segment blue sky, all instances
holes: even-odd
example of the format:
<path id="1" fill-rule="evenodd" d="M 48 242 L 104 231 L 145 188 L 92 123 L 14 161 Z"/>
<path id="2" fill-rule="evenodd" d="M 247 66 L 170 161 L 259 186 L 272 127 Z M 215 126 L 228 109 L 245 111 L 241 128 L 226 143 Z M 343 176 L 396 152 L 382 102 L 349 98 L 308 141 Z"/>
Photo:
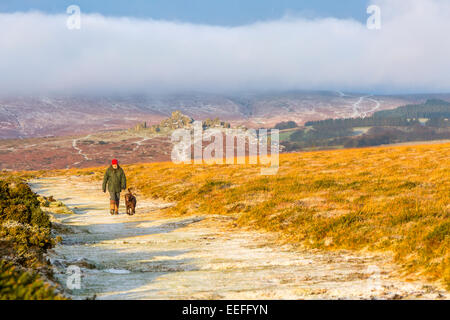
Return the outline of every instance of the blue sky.
<path id="1" fill-rule="evenodd" d="M 119 0 L 34 0 L 0 0 L 0 12 L 8 12 L 38 10 L 50 13 L 64 13 L 68 5 L 75 4 L 79 5 L 82 11 L 86 13 L 100 13 L 106 16 L 128 16 L 168 20 L 172 20 L 202 24 L 229 26 L 248 24 L 256 21 L 277 19 L 287 14 L 294 15 L 300 15 L 308 17 L 321 17 L 352 18 L 363 22 L 367 18 L 366 11 L 368 0 L 347 0 L 343 1 L 333 0 Z"/>

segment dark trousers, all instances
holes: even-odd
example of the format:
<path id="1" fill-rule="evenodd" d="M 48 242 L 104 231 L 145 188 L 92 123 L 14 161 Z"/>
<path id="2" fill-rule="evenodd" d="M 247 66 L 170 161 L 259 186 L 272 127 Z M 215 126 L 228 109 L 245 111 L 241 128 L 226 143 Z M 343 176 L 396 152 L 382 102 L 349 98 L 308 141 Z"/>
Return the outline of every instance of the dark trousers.
<path id="1" fill-rule="evenodd" d="M 117 202 L 121 201 L 120 200 L 120 192 L 110 192 L 110 200 Z"/>

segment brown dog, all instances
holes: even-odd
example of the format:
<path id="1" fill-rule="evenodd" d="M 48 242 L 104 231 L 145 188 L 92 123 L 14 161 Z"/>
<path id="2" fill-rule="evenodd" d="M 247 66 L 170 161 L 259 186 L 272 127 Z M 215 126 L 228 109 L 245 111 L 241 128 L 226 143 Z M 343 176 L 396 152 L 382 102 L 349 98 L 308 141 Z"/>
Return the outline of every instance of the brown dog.
<path id="1" fill-rule="evenodd" d="M 136 197 L 134 196 L 129 187 L 127 195 L 126 193 L 125 196 L 126 211 L 128 215 L 132 215 L 135 214 L 136 202 Z"/>

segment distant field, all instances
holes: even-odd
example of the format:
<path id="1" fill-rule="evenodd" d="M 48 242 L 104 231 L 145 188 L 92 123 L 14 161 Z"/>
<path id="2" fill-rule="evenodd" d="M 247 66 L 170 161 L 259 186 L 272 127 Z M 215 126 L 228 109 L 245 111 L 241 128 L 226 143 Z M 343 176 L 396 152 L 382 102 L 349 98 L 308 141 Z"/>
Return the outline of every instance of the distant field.
<path id="1" fill-rule="evenodd" d="M 279 135 L 279 140 L 282 141 L 289 140 L 289 137 L 299 128 L 294 128 L 290 129 L 280 130 Z"/>
<path id="2" fill-rule="evenodd" d="M 354 133 L 358 135 L 363 134 L 368 132 L 372 127 L 356 127 L 354 128 L 353 129 Z"/>
<path id="3" fill-rule="evenodd" d="M 141 196 L 153 197 L 177 202 L 176 206 L 168 210 L 177 215 L 200 214 L 213 214 L 235 215 L 239 226 L 279 232 L 281 240 L 310 247 L 330 250 L 341 249 L 380 251 L 391 251 L 396 260 L 410 276 L 422 275 L 430 279 L 443 281 L 450 289 L 450 142 L 441 144 L 387 147 L 294 153 L 280 155 L 280 169 L 277 175 L 261 177 L 259 167 L 250 165 L 240 166 L 175 165 L 169 162 L 163 163 L 139 164 L 125 166 L 130 186 L 136 188 Z M 80 174 L 97 181 L 101 179 L 104 168 L 90 169 L 75 169 L 37 173 L 43 175 Z"/>
<path id="4" fill-rule="evenodd" d="M 46 170 L 78 167 L 76 168 L 99 166 L 109 162 L 113 158 L 120 158 L 123 163 L 168 161 L 170 157 L 171 144 L 168 135 L 150 134 L 146 135 L 135 132 L 123 130 L 119 131 L 101 132 L 86 135 L 42 138 L 0 140 L 0 169 L 15 170 Z"/>

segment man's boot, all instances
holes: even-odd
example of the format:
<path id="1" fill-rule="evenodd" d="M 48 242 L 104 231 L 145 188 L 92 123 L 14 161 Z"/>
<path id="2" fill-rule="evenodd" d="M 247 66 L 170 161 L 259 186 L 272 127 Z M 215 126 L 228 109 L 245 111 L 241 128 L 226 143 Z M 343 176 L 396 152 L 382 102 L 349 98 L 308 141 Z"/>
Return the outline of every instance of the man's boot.
<path id="1" fill-rule="evenodd" d="M 115 202 L 115 214 L 118 215 L 119 213 L 119 201 Z"/>
<path id="2" fill-rule="evenodd" d="M 110 200 L 110 214 L 113 215 L 114 215 L 115 211 L 115 202 L 114 200 Z"/>

